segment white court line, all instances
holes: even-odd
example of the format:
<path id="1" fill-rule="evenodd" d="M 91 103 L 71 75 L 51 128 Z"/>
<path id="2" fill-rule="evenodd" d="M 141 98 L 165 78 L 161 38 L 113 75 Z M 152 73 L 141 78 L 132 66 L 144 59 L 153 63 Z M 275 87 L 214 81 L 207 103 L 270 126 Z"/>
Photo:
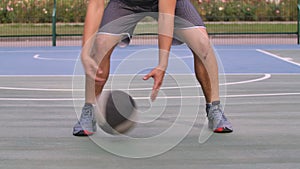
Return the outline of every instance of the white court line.
<path id="1" fill-rule="evenodd" d="M 231 95 L 219 96 L 222 98 L 231 98 L 248 97 L 259 97 L 276 96 L 287 96 L 296 95 L 300 95 L 300 93 L 271 93 L 263 94 L 259 93 L 261 94 L 247 94 L 235 95 Z M 157 99 L 191 99 L 200 98 L 204 98 L 204 96 L 167 96 L 165 97 L 157 97 Z M 150 99 L 149 97 L 132 97 L 136 100 L 145 100 Z"/>
<path id="2" fill-rule="evenodd" d="M 256 82 L 265 80 L 271 78 L 271 74 L 265 74 L 263 77 L 256 79 L 249 80 L 237 82 L 226 83 L 223 85 L 229 85 L 242 84 Z"/>
<path id="3" fill-rule="evenodd" d="M 21 50 L 15 51 L 17 50 L 12 50 L 0 51 L 0 53 L 35 53 L 46 53 L 63 52 L 76 52 L 80 53 L 81 51 L 81 49 L 79 49 L 75 48 L 74 50 L 62 49 L 63 50 L 55 49 L 46 48 L 45 50 Z M 219 48 L 215 47 L 213 48 L 217 50 L 216 51 L 220 50 L 229 51 L 233 51 L 231 50 L 238 51 L 245 51 L 245 50 L 249 51 L 253 51 L 256 49 L 254 48 Z M 147 49 L 158 49 L 154 47 L 148 48 L 150 47 L 146 47 L 144 48 L 131 49 L 121 48 L 117 48 L 114 50 L 127 51 L 134 51 L 132 52 L 142 49 L 140 50 Z M 186 45 L 186 48 L 179 48 L 181 49 L 172 48 L 171 51 L 190 51 L 190 50 Z M 295 50 L 297 49 L 296 47 Z"/>
<path id="4" fill-rule="evenodd" d="M 40 54 L 36 54 L 32 57 L 35 59 L 44 60 L 48 60 L 53 61 L 55 60 L 60 61 L 76 61 L 79 59 L 75 59 L 59 58 L 43 57 L 40 56 Z M 232 50 L 237 51 L 244 50 L 242 51 L 246 50 L 250 50 L 255 51 L 255 49 L 216 49 L 216 51 L 221 50 L 232 51 Z M 189 58 L 193 58 L 193 55 L 187 55 L 185 56 L 179 57 L 177 58 L 184 59 Z M 171 49 L 174 51 L 191 51 L 187 48 L 185 49 Z M 131 51 L 135 52 L 138 50 L 128 49 L 120 49 L 123 51 Z M 111 61 L 122 61 L 127 59 L 125 58 L 123 59 L 111 59 Z M 147 59 L 137 59 L 137 58 L 134 60 L 149 60 Z M 63 51 L 66 52 L 68 52 L 68 50 Z M 42 52 L 39 53 L 46 53 L 42 51 Z M 144 50 L 144 48 L 140 49 L 143 50 Z M 151 60 L 155 60 L 153 59 L 148 59 Z M 173 58 L 171 57 L 170 57 L 171 59 Z M 146 47 L 145 49 L 147 49 Z M 153 49 L 155 49 L 154 47 Z M 59 51 L 58 49 L 57 51 Z M 37 52 L 36 50 L 35 52 Z M 52 51 L 51 53 L 53 53 Z"/>
<path id="5" fill-rule="evenodd" d="M 63 101 L 84 100 L 84 98 L 0 98 L 0 101 Z M 231 98 L 250 97 L 261 97 L 280 96 L 287 96 L 300 95 L 300 91 L 299 93 L 277 93 L 253 94 L 249 94 L 233 95 L 229 95 L 221 96 L 219 97 L 226 98 Z M 155 99 L 191 99 L 200 98 L 204 98 L 204 96 L 165 96 L 163 97 L 158 97 Z M 150 100 L 150 97 L 132 97 L 136 100 Z"/>
<path id="6" fill-rule="evenodd" d="M 22 50 L 14 51 L 16 50 L 6 51 L 0 51 L 0 53 L 47 53 L 62 52 L 77 52 L 75 53 L 79 52 L 78 53 L 82 50 L 55 50 L 51 49 L 49 50 Z"/>
<path id="7" fill-rule="evenodd" d="M 283 57 L 284 60 L 291 61 L 293 60 L 293 58 L 287 57 Z"/>
<path id="8" fill-rule="evenodd" d="M 56 61 L 76 61 L 79 59 L 74 59 L 60 58 L 53 58 L 41 57 L 39 56 L 41 55 L 37 54 L 32 57 L 35 59 L 41 60 Z"/>
<path id="9" fill-rule="evenodd" d="M 56 61 L 76 61 L 79 59 L 75 59 L 59 58 L 43 57 L 42 57 L 38 54 L 36 54 L 32 57 L 35 59 L 41 60 Z M 180 59 L 193 58 L 193 56 L 191 55 L 188 55 L 180 57 L 173 58 L 175 57 L 170 57 L 170 59 Z M 139 61 L 149 60 L 153 60 L 155 61 L 159 59 L 157 58 L 153 58 L 155 59 L 147 58 L 148 59 L 142 58 L 134 58 L 134 61 L 141 60 Z M 121 59 L 111 59 L 111 61 L 122 61 L 131 60 L 129 59 L 131 58 L 127 59 L 129 57 L 125 56 L 123 56 L 125 57 Z"/>
<path id="10" fill-rule="evenodd" d="M 61 91 L 65 92 L 78 91 L 84 91 L 84 89 L 54 89 L 36 88 L 30 88 L 12 87 L 1 87 L 0 85 L 0 89 L 5 90 L 14 90 L 31 91 L 56 91 L 54 92 Z M 271 78 L 271 74 L 265 74 L 264 76 L 259 78 L 248 80 L 243 81 L 226 83 L 220 84 L 221 85 L 230 85 L 243 84 L 256 82 L 265 80 Z M 202 87 L 199 85 L 194 85 L 190 86 L 184 86 L 166 87 L 161 87 L 161 90 L 174 89 L 180 89 L 193 88 Z M 150 87 L 148 88 L 134 88 L 124 89 L 120 89 L 118 90 L 131 91 L 150 90 L 152 90 L 152 88 Z M 106 90 L 110 90 L 108 89 L 103 89 Z"/>
<path id="11" fill-rule="evenodd" d="M 39 88 L 30 88 L 14 87 L 0 87 L 0 90 L 14 90 L 29 91 L 44 91 L 53 92 L 51 91 L 60 92 L 64 92 L 79 91 L 84 91 L 84 89 L 55 89 Z"/>
<path id="12" fill-rule="evenodd" d="M 80 100 L 84 100 L 84 98 L 0 98 L 0 101 L 67 101 Z"/>
<path id="13" fill-rule="evenodd" d="M 292 61 L 290 60 L 288 60 L 277 55 L 266 51 L 259 49 L 257 49 L 255 50 L 261 53 L 265 54 L 278 59 L 289 63 L 293 64 L 297 66 L 300 66 L 300 64 Z"/>

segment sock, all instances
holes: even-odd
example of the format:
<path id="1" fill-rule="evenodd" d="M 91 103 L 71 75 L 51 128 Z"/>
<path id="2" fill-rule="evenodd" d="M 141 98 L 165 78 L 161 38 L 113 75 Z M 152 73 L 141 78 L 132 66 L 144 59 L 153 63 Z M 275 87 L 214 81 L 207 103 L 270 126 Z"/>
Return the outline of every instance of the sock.
<path id="1" fill-rule="evenodd" d="M 211 103 L 207 103 L 206 106 L 206 112 L 208 116 L 209 110 L 212 106 L 213 106 L 221 104 L 220 103 L 220 101 L 214 101 Z"/>
<path id="2" fill-rule="evenodd" d="M 206 106 L 206 112 L 208 116 L 209 110 L 211 108 L 212 104 L 211 103 L 207 103 Z"/>
<path id="3" fill-rule="evenodd" d="M 220 103 L 220 101 L 214 101 L 213 100 L 212 105 L 219 105 Z"/>
<path id="4" fill-rule="evenodd" d="M 85 107 L 93 107 L 93 104 L 89 103 L 85 103 L 84 106 Z"/>

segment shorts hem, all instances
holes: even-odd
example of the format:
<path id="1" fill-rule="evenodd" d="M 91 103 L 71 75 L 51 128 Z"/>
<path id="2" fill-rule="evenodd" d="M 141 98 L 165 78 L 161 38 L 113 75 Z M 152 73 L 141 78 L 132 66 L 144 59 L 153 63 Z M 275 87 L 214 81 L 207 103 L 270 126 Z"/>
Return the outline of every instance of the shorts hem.
<path id="1" fill-rule="evenodd" d="M 206 26 L 191 26 L 191 27 L 177 28 L 173 28 L 178 30 L 179 28 L 179 30 L 182 29 L 182 30 L 189 29 L 202 28 L 206 29 Z"/>
<path id="2" fill-rule="evenodd" d="M 110 35 L 115 36 L 126 36 L 130 38 L 132 36 L 128 33 L 116 33 L 102 32 L 98 32 L 95 34 L 99 35 L 98 34 Z"/>

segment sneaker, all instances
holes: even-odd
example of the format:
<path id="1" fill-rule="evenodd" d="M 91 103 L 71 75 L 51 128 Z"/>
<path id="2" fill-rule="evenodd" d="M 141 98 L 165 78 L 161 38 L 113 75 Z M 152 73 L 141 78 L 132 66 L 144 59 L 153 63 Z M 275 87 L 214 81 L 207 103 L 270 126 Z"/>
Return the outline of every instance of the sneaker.
<path id="1" fill-rule="evenodd" d="M 220 101 L 216 101 L 211 104 L 207 104 L 206 107 L 207 116 L 209 121 L 208 126 L 208 127 L 216 133 L 229 133 L 233 131 L 232 125 L 228 120 L 224 114 Z"/>
<path id="2" fill-rule="evenodd" d="M 80 118 L 78 122 L 74 125 L 73 130 L 73 135 L 76 136 L 87 136 L 91 135 L 95 133 L 97 129 L 96 122 L 96 120 L 94 112 L 94 108 L 92 104 L 85 104 L 83 108 L 82 109 L 82 113 Z"/>

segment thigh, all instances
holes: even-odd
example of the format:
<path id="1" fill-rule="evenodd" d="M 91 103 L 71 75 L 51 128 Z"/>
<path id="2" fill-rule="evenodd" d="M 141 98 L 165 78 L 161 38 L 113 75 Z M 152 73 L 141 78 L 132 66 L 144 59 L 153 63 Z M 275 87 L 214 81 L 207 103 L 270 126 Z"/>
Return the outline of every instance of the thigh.
<path id="1" fill-rule="evenodd" d="M 99 64 L 110 59 L 111 52 L 121 39 L 121 36 L 117 35 L 101 34 L 97 34 L 93 42 L 92 48 L 90 50 L 91 54 L 90 54 L 97 64 Z"/>

